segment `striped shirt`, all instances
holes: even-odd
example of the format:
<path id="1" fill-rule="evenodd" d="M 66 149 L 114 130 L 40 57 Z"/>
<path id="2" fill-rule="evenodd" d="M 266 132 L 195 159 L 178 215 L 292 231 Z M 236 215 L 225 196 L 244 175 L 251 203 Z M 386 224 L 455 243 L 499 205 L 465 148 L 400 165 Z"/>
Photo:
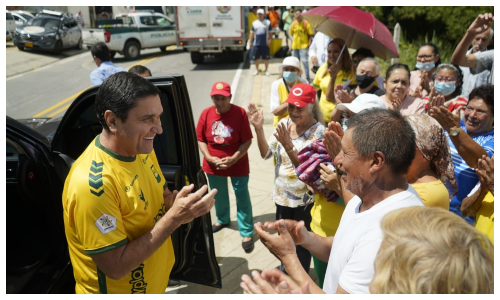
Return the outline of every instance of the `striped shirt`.
<path id="1" fill-rule="evenodd" d="M 458 191 L 454 198 L 450 201 L 450 210 L 462 217 L 463 217 L 460 211 L 462 200 L 466 197 L 479 181 L 479 179 L 474 168 L 471 168 L 463 159 L 459 154 L 455 146 L 449 137 L 447 131 L 446 133 L 450 147 L 457 183 Z M 494 129 L 489 132 L 471 137 L 475 142 L 482 146 L 490 157 L 494 154 Z M 474 223 L 475 221 L 473 217 L 464 217 L 468 222 Z M 467 131 L 463 121 L 461 121 L 461 127 L 466 133 Z"/>

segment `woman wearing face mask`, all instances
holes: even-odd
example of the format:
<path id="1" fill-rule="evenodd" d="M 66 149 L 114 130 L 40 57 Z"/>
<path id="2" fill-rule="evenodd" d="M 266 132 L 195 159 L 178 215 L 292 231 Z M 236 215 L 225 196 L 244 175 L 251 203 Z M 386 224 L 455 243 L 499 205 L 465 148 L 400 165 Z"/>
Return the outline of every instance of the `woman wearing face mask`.
<path id="1" fill-rule="evenodd" d="M 402 115 L 420 114 L 425 112 L 425 106 L 426 102 L 422 98 L 413 97 L 408 94 L 410 83 L 410 72 L 407 65 L 399 63 L 395 63 L 389 67 L 386 73 L 386 78 L 384 83 L 386 94 L 380 97 L 384 102 L 387 109 L 399 110 Z"/>
<path id="2" fill-rule="evenodd" d="M 320 67 L 316 73 L 313 83 L 314 88 L 317 90 L 321 89 L 322 93 L 319 103 L 319 106 L 324 117 L 324 122 L 326 123 L 330 122 L 330 115 L 337 103 L 335 98 L 335 94 L 334 90 L 337 85 L 342 85 L 350 80 L 355 78 L 355 75 L 352 71 L 350 64 L 351 59 L 348 51 L 345 48 L 342 56 L 339 60 L 338 64 L 335 64 L 345 43 L 345 41 L 339 38 L 335 38 L 328 44 L 327 51 L 327 62 Z"/>
<path id="3" fill-rule="evenodd" d="M 439 51 L 437 46 L 431 43 L 424 43 L 420 48 L 417 55 L 416 59 L 416 63 L 415 70 L 411 72 L 409 93 L 413 97 L 417 97 L 422 98 L 426 96 L 430 93 L 430 87 L 429 82 L 436 67 L 440 65 L 441 61 Z"/>
<path id="4" fill-rule="evenodd" d="M 283 75 L 278 80 L 274 81 L 271 87 L 270 104 L 270 111 L 274 114 L 273 129 L 282 118 L 288 117 L 288 104 L 284 102 L 287 100 L 290 89 L 297 83 L 308 83 L 305 79 L 299 76 L 302 74 L 299 60 L 295 57 L 291 56 L 285 58 L 279 68 L 279 72 Z"/>
<path id="5" fill-rule="evenodd" d="M 461 70 L 456 65 L 445 63 L 447 64 L 440 64 L 433 73 L 433 87 L 429 96 L 424 98 L 427 102 L 435 96 L 443 96 L 445 102 L 444 104 L 449 110 L 455 114 L 460 114 L 460 112 L 464 111 L 468 101 L 465 97 L 461 96 L 462 94 L 463 75 Z"/>

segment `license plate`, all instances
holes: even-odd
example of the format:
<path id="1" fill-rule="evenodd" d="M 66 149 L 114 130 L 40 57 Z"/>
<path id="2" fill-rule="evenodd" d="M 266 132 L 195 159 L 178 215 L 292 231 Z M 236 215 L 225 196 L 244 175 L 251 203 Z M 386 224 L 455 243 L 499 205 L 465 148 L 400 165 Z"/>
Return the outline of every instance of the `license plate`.
<path id="1" fill-rule="evenodd" d="M 31 47 L 33 47 L 33 43 L 29 42 L 26 42 L 24 46 L 27 47 L 33 48 Z"/>

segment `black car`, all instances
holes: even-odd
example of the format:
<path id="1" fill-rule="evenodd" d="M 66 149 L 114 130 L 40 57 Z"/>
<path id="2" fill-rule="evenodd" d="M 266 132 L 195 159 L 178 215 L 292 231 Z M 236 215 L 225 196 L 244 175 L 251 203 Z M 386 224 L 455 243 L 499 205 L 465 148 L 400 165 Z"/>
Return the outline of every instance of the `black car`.
<path id="1" fill-rule="evenodd" d="M 81 30 L 75 18 L 67 14 L 53 11 L 44 10 L 28 22 L 28 24 L 17 28 L 14 34 L 14 45 L 21 50 L 28 48 L 50 51 L 57 55 L 61 53 L 63 49 L 75 47 L 82 50 L 83 43 Z"/>
<path id="2" fill-rule="evenodd" d="M 6 129 L 6 165 L 7 169 L 6 184 L 6 233 L 6 293 L 71 293 L 76 289 L 64 230 L 62 204 L 62 193 L 65 179 L 72 164 L 102 129 L 97 119 L 94 109 L 95 99 L 99 86 L 86 90 L 75 100 L 62 118 L 57 120 L 33 120 L 20 122 L 7 116 Z M 161 118 L 163 133 L 155 137 L 154 148 L 163 174 L 167 181 L 170 190 L 179 190 L 188 183 L 194 183 L 196 190 L 207 182 L 199 163 L 199 155 L 190 101 L 184 77 L 180 75 L 166 77 L 153 77 L 147 78 L 161 90 L 160 97 L 164 112 Z M 215 255 L 210 213 L 178 228 L 172 235 L 176 260 L 170 278 L 221 288 L 221 274 Z"/>

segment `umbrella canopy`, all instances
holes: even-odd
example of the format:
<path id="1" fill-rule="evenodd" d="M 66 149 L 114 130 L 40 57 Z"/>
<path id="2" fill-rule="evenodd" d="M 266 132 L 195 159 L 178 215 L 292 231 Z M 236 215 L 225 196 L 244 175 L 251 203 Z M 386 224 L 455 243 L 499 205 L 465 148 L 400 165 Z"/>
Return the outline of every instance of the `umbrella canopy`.
<path id="1" fill-rule="evenodd" d="M 354 31 L 352 39 L 348 46 L 357 49 L 363 47 L 370 49 L 376 56 L 384 59 L 395 58 L 399 57 L 396 45 L 394 43 L 392 35 L 386 26 L 375 18 L 372 14 L 361 10 L 351 6 L 321 6 L 310 10 L 302 14 L 303 18 L 307 20 L 313 28 L 333 38 L 341 38 L 347 41 L 348 37 Z"/>

